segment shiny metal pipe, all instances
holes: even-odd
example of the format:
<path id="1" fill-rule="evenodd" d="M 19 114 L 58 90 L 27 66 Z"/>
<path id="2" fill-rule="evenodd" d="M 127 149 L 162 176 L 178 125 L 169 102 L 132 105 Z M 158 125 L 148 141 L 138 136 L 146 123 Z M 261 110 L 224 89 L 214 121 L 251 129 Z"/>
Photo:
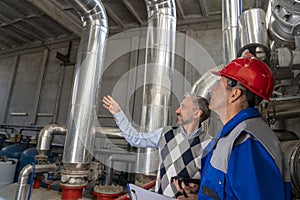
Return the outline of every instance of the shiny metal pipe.
<path id="1" fill-rule="evenodd" d="M 104 56 L 106 45 L 108 30 L 107 18 L 103 4 L 98 0 L 68 0 L 69 3 L 77 10 L 81 17 L 83 22 L 83 32 L 81 37 L 81 41 L 77 55 L 77 63 L 75 67 L 75 78 L 73 88 L 72 100 L 70 113 L 68 117 L 67 132 L 64 148 L 63 161 L 65 169 L 69 169 L 72 170 L 78 168 L 87 168 L 88 164 L 91 160 L 91 155 L 93 151 L 95 135 L 94 126 L 94 120 L 97 120 L 96 113 L 100 78 L 103 65 Z"/>
<path id="2" fill-rule="evenodd" d="M 241 0 L 223 0 L 222 3 L 222 18 L 223 40 L 223 46 L 224 56 L 223 60 L 224 65 L 228 64 L 229 62 L 237 57 L 238 50 L 240 49 L 239 33 L 238 26 L 238 18 L 240 15 L 242 11 L 242 4 Z"/>
<path id="3" fill-rule="evenodd" d="M 294 108 L 293 110 L 281 111 L 269 112 L 267 113 L 267 117 L 268 119 L 277 120 L 285 120 L 289 119 L 298 118 L 300 117 L 300 109 L 298 108 Z"/>
<path id="4" fill-rule="evenodd" d="M 266 18 L 265 13 L 262 9 L 256 8 L 252 9 L 250 9 L 242 13 L 239 18 L 239 30 L 240 36 L 241 48 L 238 52 L 238 56 L 241 56 L 242 54 L 245 50 L 249 50 L 250 52 L 251 53 L 257 57 L 261 58 L 261 60 L 269 60 L 270 55 L 269 44 L 269 40 L 266 25 Z"/>
<path id="5" fill-rule="evenodd" d="M 200 96 L 207 99 L 209 101 L 210 97 L 210 93 L 209 95 L 210 90 L 215 83 L 221 78 L 211 73 L 211 71 L 218 71 L 223 68 L 222 64 L 221 66 L 218 66 L 204 73 L 193 85 L 190 93 L 193 94 Z"/>
<path id="6" fill-rule="evenodd" d="M 55 135 L 65 135 L 66 133 L 66 129 L 64 126 L 54 125 L 56 124 L 52 124 L 50 125 L 46 125 L 41 131 L 38 137 L 37 147 L 36 147 L 39 154 L 41 155 L 45 155 L 47 151 L 51 150 L 50 149 L 54 134 Z"/>
<path id="7" fill-rule="evenodd" d="M 141 123 L 142 129 L 145 131 L 149 131 L 168 125 L 168 116 L 170 108 L 172 86 L 174 66 L 175 37 L 176 35 L 176 17 L 175 0 L 146 0 L 148 15 L 148 24 L 146 50 L 144 84 Z M 157 155 L 153 149 L 149 149 L 139 148 L 137 172 L 147 175 L 156 175 L 158 164 Z"/>
<path id="8" fill-rule="evenodd" d="M 28 198 L 29 188 L 30 190 L 28 183 L 29 175 L 34 172 L 34 173 L 53 172 L 57 169 L 57 166 L 54 164 L 41 164 L 37 165 L 29 164 L 30 165 L 26 165 L 21 171 L 19 175 L 18 181 L 18 185 L 17 192 L 15 198 L 17 200 L 23 200 L 28 199 L 27 196 Z"/>

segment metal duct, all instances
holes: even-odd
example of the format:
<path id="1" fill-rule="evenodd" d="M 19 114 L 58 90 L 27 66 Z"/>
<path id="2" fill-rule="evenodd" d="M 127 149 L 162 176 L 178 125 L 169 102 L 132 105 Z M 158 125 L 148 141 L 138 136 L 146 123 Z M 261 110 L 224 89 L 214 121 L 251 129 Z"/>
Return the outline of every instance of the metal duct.
<path id="1" fill-rule="evenodd" d="M 66 128 L 62 126 L 54 125 L 56 124 L 52 124 L 50 125 L 46 125 L 41 131 L 38 138 L 37 147 L 36 147 L 39 154 L 41 155 L 45 155 L 47 151 L 51 150 L 50 149 L 53 138 L 53 135 L 65 135 L 66 133 Z"/>
<path id="2" fill-rule="evenodd" d="M 238 50 L 240 49 L 239 31 L 238 28 L 238 18 L 240 15 L 242 11 L 242 4 L 241 0 L 223 0 L 222 3 L 222 19 L 223 39 L 224 61 L 224 65 L 228 64 L 229 62 L 237 57 Z"/>
<path id="3" fill-rule="evenodd" d="M 247 50 L 254 55 L 264 61 L 268 62 L 270 58 L 269 41 L 266 25 L 265 19 L 266 19 L 265 13 L 262 9 L 254 8 L 255 9 L 250 9 L 242 13 L 239 18 L 239 29 L 241 45 L 241 49 L 238 52 L 238 57 L 242 56 L 243 52 Z"/>
<path id="4" fill-rule="evenodd" d="M 222 64 L 221 66 L 214 67 L 214 68 L 210 70 L 205 72 L 193 85 L 190 93 L 193 94 L 200 96 L 209 100 L 210 100 L 209 89 L 221 78 L 211 73 L 211 71 L 218 71 L 223 68 Z"/>
<path id="5" fill-rule="evenodd" d="M 104 7 L 100 1 L 96 0 L 68 0 L 69 3 L 77 10 L 81 17 L 83 22 L 83 31 L 77 57 L 77 63 L 75 69 L 75 77 L 73 89 L 71 109 L 70 113 L 68 117 L 67 132 L 64 148 L 63 161 L 65 169 L 87 168 L 86 164 L 90 163 L 91 155 L 93 149 L 95 136 L 93 127 L 96 114 L 100 77 L 103 64 L 105 50 L 108 30 L 107 18 Z"/>
<path id="6" fill-rule="evenodd" d="M 144 131 L 149 131 L 168 125 L 168 116 L 170 108 L 172 84 L 173 79 L 174 63 L 175 38 L 176 34 L 176 12 L 174 0 L 145 0 L 147 6 L 148 16 L 148 26 L 146 50 L 144 86 L 143 97 L 141 123 Z M 143 174 L 150 175 L 156 175 L 158 164 L 157 154 L 155 153 L 153 149 L 145 149 L 139 148 L 137 171 Z"/>

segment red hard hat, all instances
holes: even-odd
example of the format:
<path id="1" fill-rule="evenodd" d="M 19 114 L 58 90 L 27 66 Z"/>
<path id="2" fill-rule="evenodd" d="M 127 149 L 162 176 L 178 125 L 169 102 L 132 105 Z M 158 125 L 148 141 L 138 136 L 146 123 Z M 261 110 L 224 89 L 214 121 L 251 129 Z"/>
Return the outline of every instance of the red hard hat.
<path id="1" fill-rule="evenodd" d="M 274 79 L 271 71 L 269 67 L 265 63 L 254 57 L 248 58 L 250 57 L 242 57 L 236 59 L 232 61 L 226 66 L 218 72 L 211 72 L 217 75 L 223 76 L 237 81 L 254 93 L 267 100 L 270 101 L 270 97 L 273 91 L 274 87 Z"/>

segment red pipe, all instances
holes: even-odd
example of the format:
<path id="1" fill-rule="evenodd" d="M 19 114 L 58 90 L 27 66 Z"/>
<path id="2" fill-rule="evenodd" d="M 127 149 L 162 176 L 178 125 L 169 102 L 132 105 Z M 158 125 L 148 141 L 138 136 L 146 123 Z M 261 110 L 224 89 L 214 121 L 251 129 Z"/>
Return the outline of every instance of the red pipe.
<path id="1" fill-rule="evenodd" d="M 41 178 L 34 178 L 33 188 L 35 189 L 40 188 Z"/>
<path id="2" fill-rule="evenodd" d="M 121 193 L 111 194 L 107 194 L 94 192 L 93 194 L 97 197 L 97 200 L 113 200 L 119 196 L 120 194 Z"/>
<path id="3" fill-rule="evenodd" d="M 68 186 L 64 186 L 60 185 L 60 186 L 62 189 L 62 200 L 77 200 L 81 198 L 82 198 L 82 192 L 83 188 L 87 187 L 85 186 L 74 187 Z"/>
<path id="4" fill-rule="evenodd" d="M 156 180 L 154 180 L 142 186 L 142 188 L 147 190 L 150 189 L 155 186 L 156 182 Z M 125 194 L 115 199 L 116 200 L 129 200 L 130 199 L 128 195 L 129 194 Z"/>

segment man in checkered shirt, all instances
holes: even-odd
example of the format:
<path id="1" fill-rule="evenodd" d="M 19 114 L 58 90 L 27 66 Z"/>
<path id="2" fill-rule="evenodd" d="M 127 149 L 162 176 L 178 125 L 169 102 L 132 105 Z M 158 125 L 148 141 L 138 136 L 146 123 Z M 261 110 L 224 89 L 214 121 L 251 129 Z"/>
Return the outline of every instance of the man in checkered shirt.
<path id="1" fill-rule="evenodd" d="M 153 131 L 146 132 L 138 132 L 128 120 L 116 101 L 109 95 L 102 98 L 103 106 L 104 107 L 113 114 L 116 122 L 126 140 L 133 146 L 147 148 L 158 148 L 160 157 L 155 191 L 160 194 L 171 197 L 178 197 L 180 194 L 171 182 L 171 177 L 175 176 L 194 179 L 200 179 L 200 171 L 202 151 L 211 140 L 211 136 L 204 132 L 201 127 L 201 123 L 210 116 L 210 111 L 208 107 L 208 101 L 200 96 L 188 95 L 184 97 L 179 107 L 176 111 L 178 128 L 167 127 L 163 127 Z"/>

